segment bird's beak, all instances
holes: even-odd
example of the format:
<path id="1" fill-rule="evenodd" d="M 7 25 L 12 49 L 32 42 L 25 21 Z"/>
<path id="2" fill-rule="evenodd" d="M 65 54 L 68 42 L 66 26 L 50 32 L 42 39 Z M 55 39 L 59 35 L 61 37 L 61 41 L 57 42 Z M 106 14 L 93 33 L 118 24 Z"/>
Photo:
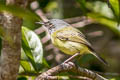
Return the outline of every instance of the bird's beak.
<path id="1" fill-rule="evenodd" d="M 40 22 L 42 21 L 38 22 L 34 22 L 37 24 L 40 24 L 44 25 L 44 22 Z"/>

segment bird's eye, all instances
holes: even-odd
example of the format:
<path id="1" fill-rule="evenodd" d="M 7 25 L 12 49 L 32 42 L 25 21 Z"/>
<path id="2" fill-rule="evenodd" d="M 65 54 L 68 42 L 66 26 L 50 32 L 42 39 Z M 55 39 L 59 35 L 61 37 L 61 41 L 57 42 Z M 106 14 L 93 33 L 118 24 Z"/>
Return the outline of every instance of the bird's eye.
<path id="1" fill-rule="evenodd" d="M 52 23 L 49 23 L 49 25 L 52 25 Z"/>
<path id="2" fill-rule="evenodd" d="M 54 25 L 51 23 L 49 23 L 49 26 L 52 27 Z"/>
<path id="3" fill-rule="evenodd" d="M 52 28 L 55 28 L 55 25 L 52 24 Z"/>

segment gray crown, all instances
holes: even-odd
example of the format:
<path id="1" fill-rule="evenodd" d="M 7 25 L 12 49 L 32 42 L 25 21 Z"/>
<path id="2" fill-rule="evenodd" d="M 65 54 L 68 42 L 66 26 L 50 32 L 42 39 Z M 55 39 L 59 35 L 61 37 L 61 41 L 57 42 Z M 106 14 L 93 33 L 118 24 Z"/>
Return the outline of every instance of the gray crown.
<path id="1" fill-rule="evenodd" d="M 50 34 L 51 33 L 62 28 L 70 26 L 71 25 L 62 20 L 58 19 L 52 19 L 48 21 L 50 22 L 48 23 L 50 23 L 54 26 L 50 28 L 52 29 L 49 29 Z"/>

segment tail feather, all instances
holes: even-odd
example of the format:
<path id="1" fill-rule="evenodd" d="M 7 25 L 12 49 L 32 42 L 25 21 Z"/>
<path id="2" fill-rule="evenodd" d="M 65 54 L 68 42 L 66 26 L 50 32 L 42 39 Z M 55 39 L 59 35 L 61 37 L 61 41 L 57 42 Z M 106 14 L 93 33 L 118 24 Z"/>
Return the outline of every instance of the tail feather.
<path id="1" fill-rule="evenodd" d="M 92 48 L 92 46 L 87 45 L 90 50 L 90 53 L 93 55 L 105 65 L 109 66 L 107 62 L 101 57 L 97 54 L 96 55 L 96 51 Z"/>
<path id="2" fill-rule="evenodd" d="M 108 65 L 108 63 L 101 57 L 97 54 L 93 52 L 92 51 L 92 55 L 93 55 L 105 65 L 109 66 Z"/>

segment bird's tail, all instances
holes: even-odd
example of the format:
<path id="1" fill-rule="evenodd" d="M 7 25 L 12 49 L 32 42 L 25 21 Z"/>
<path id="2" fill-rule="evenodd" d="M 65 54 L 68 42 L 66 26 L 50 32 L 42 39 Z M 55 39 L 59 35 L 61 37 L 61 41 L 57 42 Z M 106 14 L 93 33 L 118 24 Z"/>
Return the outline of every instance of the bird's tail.
<path id="1" fill-rule="evenodd" d="M 108 64 L 104 59 L 94 52 L 91 52 L 92 54 L 93 55 L 105 65 L 109 66 L 108 65 Z"/>

